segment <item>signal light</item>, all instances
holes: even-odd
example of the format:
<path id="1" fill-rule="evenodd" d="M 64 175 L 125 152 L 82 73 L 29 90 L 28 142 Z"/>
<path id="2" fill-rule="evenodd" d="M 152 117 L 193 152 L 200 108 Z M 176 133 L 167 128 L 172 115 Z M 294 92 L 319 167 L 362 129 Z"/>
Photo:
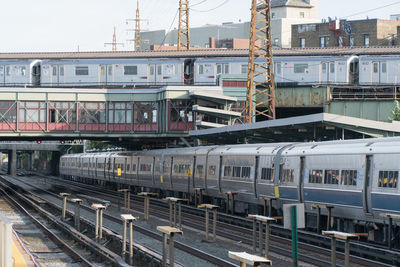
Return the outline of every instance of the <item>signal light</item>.
<path id="1" fill-rule="evenodd" d="M 37 140 L 37 142 L 36 140 L 37 144 L 41 144 L 41 140 Z"/>
<path id="2" fill-rule="evenodd" d="M 66 141 L 62 140 L 61 139 L 60 144 L 65 144 L 65 142 Z"/>

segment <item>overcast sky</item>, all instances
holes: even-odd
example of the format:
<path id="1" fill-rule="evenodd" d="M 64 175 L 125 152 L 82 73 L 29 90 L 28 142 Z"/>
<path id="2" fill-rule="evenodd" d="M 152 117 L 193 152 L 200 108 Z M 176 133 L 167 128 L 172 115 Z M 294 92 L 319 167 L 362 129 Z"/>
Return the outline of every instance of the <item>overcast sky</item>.
<path id="1" fill-rule="evenodd" d="M 12 1 L 3 1 L 0 11 L 0 52 L 60 51 L 77 51 L 79 45 L 80 51 L 111 50 L 111 46 L 105 47 L 104 43 L 112 41 L 113 27 L 117 26 L 117 38 L 120 43 L 133 38 L 133 33 L 126 30 L 134 28 L 134 24 L 126 25 L 126 19 L 135 17 L 136 5 L 136 0 L 14 0 Z M 368 18 L 379 18 L 388 19 L 391 14 L 400 14 L 400 1 L 390 0 L 319 0 L 319 18 L 336 17 L 352 19 Z M 220 24 L 224 22 L 230 22 L 249 21 L 251 0 L 190 0 L 191 8 L 190 19 L 191 27 L 201 26 L 205 24 Z M 178 7 L 179 0 L 141 0 L 141 19 L 148 19 L 142 22 L 142 29 L 151 30 L 175 28 L 178 24 L 177 19 L 172 23 Z M 125 47 L 119 47 L 119 50 L 128 50 L 132 47 L 125 44 Z"/>

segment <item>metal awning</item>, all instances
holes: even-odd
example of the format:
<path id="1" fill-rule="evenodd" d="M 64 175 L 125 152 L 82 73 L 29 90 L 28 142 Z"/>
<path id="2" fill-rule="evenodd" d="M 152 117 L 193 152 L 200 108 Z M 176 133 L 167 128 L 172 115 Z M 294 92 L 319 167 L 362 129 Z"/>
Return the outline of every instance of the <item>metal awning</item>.
<path id="1" fill-rule="evenodd" d="M 227 102 L 236 102 L 238 101 L 236 97 L 226 96 L 222 94 L 219 92 L 213 93 L 209 92 L 191 91 L 189 94 L 190 96 L 201 99 L 207 100 L 213 102 L 224 104 Z"/>
<path id="2" fill-rule="evenodd" d="M 189 136 L 193 138 L 197 138 L 213 144 L 261 143 L 262 142 L 293 142 L 316 141 L 347 139 L 377 137 L 400 136 L 400 122 L 389 123 L 356 118 L 326 113 L 318 114 L 266 121 L 249 124 L 234 125 L 230 126 L 190 131 Z"/>
<path id="3" fill-rule="evenodd" d="M 193 105 L 192 110 L 198 113 L 205 114 L 213 116 L 224 119 L 230 119 L 233 117 L 237 117 L 237 118 L 241 116 L 241 113 L 227 110 L 213 108 L 201 106 L 199 105 Z"/>

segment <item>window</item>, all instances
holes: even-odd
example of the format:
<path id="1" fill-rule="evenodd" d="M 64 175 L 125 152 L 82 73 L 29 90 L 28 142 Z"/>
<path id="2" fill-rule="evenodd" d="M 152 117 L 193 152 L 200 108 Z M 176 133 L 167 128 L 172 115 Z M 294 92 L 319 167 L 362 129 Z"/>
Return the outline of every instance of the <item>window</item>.
<path id="1" fill-rule="evenodd" d="M 244 74 L 248 74 L 248 64 L 242 64 L 241 67 L 241 73 Z"/>
<path id="2" fill-rule="evenodd" d="M 6 66 L 6 76 L 10 76 L 11 75 L 11 71 L 10 66 Z"/>
<path id="3" fill-rule="evenodd" d="M 276 68 L 276 74 L 281 74 L 281 63 L 276 63 L 275 70 Z"/>
<path id="4" fill-rule="evenodd" d="M 217 74 L 229 74 L 229 64 L 225 63 L 220 63 L 222 64 L 217 64 Z"/>
<path id="5" fill-rule="evenodd" d="M 374 64 L 373 62 L 373 71 L 374 73 L 378 73 L 379 71 L 379 63 L 375 62 Z"/>
<path id="6" fill-rule="evenodd" d="M 272 19 L 276 17 L 276 13 L 274 11 L 273 13 L 272 11 L 271 16 Z"/>
<path id="7" fill-rule="evenodd" d="M 216 173 L 216 166 L 209 166 L 208 174 L 211 175 L 215 175 Z"/>
<path id="8" fill-rule="evenodd" d="M 164 65 L 164 75 L 170 75 L 168 76 L 176 75 L 176 68 L 174 64 L 166 64 L 168 65 Z"/>
<path id="9" fill-rule="evenodd" d="M 300 48 L 305 48 L 306 47 L 305 42 L 306 41 L 305 38 L 300 38 Z"/>
<path id="10" fill-rule="evenodd" d="M 381 62 L 381 67 L 382 73 L 386 73 L 387 71 L 387 64 L 383 62 L 382 64 Z"/>
<path id="11" fill-rule="evenodd" d="M 27 67 L 23 66 L 20 68 L 20 72 L 21 76 L 25 76 L 26 74 L 26 68 Z"/>
<path id="12" fill-rule="evenodd" d="M 204 74 L 204 67 L 201 63 L 199 66 L 199 73 L 200 75 Z"/>
<path id="13" fill-rule="evenodd" d="M 250 178 L 251 168 L 249 167 L 242 167 L 241 177 L 243 178 L 250 179 L 251 177 Z"/>
<path id="14" fill-rule="evenodd" d="M 108 76 L 112 76 L 113 72 L 113 67 L 112 66 L 108 66 Z"/>
<path id="15" fill-rule="evenodd" d="M 329 69 L 330 73 L 335 73 L 335 63 L 330 63 L 330 65 Z"/>
<path id="16" fill-rule="evenodd" d="M 370 44 L 370 38 L 368 34 L 365 34 L 364 37 L 364 46 L 369 46 Z"/>
<path id="17" fill-rule="evenodd" d="M 145 172 L 151 172 L 151 167 L 153 167 L 149 164 L 140 164 L 140 171 Z"/>
<path id="18" fill-rule="evenodd" d="M 354 46 L 354 42 L 355 40 L 353 35 L 352 34 L 349 38 L 349 43 L 350 47 L 353 47 Z"/>
<path id="19" fill-rule="evenodd" d="M 57 66 L 53 66 L 52 69 L 52 74 L 53 76 L 57 76 Z"/>
<path id="20" fill-rule="evenodd" d="M 325 170 L 325 178 L 324 183 L 327 184 L 339 184 L 340 175 L 339 174 L 339 170 Z"/>
<path id="21" fill-rule="evenodd" d="M 300 18 L 304 18 L 305 17 L 305 13 L 304 12 L 300 12 Z"/>
<path id="22" fill-rule="evenodd" d="M 378 186 L 378 187 L 389 188 L 397 188 L 398 179 L 399 173 L 398 171 L 379 171 Z"/>
<path id="23" fill-rule="evenodd" d="M 137 75 L 138 73 L 138 67 L 136 66 L 124 66 L 124 75 Z"/>
<path id="24" fill-rule="evenodd" d="M 274 41 L 274 46 L 279 46 L 279 38 L 275 38 Z"/>
<path id="25" fill-rule="evenodd" d="M 329 36 L 322 36 L 324 37 L 320 37 L 320 46 L 321 48 L 328 47 L 329 45 Z"/>
<path id="26" fill-rule="evenodd" d="M 224 169 L 224 177 L 227 176 L 229 176 L 230 177 L 232 173 L 232 169 L 231 166 L 225 166 Z"/>
<path id="27" fill-rule="evenodd" d="M 343 185 L 356 186 L 357 184 L 357 171 L 355 170 L 342 170 L 341 177 L 341 184 Z"/>
<path id="28" fill-rule="evenodd" d="M 294 73 L 305 73 L 308 69 L 308 64 L 294 64 Z"/>
<path id="29" fill-rule="evenodd" d="M 135 172 L 136 170 L 136 164 L 132 164 L 132 172 Z"/>
<path id="30" fill-rule="evenodd" d="M 323 180 L 322 178 L 323 174 L 323 171 L 321 170 L 310 170 L 309 173 L 309 183 L 311 183 L 322 184 Z"/>
<path id="31" fill-rule="evenodd" d="M 78 66 L 80 67 L 75 67 L 75 75 L 78 76 L 82 76 L 89 75 L 89 71 L 87 66 Z"/>
<path id="32" fill-rule="evenodd" d="M 162 66 L 161 65 L 157 65 L 157 75 L 162 75 Z"/>
<path id="33" fill-rule="evenodd" d="M 196 172 L 198 177 L 201 177 L 199 178 L 203 177 L 204 171 L 204 166 L 202 165 L 197 165 Z"/>
<path id="34" fill-rule="evenodd" d="M 322 73 L 325 73 L 323 74 L 327 73 L 327 63 L 322 63 Z"/>
<path id="35" fill-rule="evenodd" d="M 239 177 L 237 178 L 241 177 L 241 167 L 233 167 L 232 177 Z"/>
<path id="36" fill-rule="evenodd" d="M 261 180 L 263 180 L 272 181 L 273 179 L 274 173 L 274 169 L 272 168 L 262 168 L 261 173 Z"/>
<path id="37" fill-rule="evenodd" d="M 292 169 L 282 169 L 282 173 L 281 182 L 293 182 L 294 180 L 294 170 Z"/>
<path id="38" fill-rule="evenodd" d="M 64 66 L 60 66 L 60 71 L 59 69 L 60 73 L 60 76 L 64 76 Z"/>

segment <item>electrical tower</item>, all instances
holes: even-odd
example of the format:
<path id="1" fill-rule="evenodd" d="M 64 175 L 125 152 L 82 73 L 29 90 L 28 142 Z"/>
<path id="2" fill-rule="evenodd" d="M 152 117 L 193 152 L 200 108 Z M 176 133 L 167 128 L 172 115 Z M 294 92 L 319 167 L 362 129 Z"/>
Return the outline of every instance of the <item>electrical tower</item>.
<path id="1" fill-rule="evenodd" d="M 179 7 L 179 21 L 178 38 L 178 42 L 177 46 L 178 50 L 185 49 L 190 49 L 190 40 L 189 19 L 189 0 L 180 0 Z"/>
<path id="2" fill-rule="evenodd" d="M 275 91 L 272 55 L 271 35 L 270 12 L 270 0 L 252 0 L 250 37 L 248 75 L 246 106 L 246 113 L 245 115 L 246 123 L 251 123 L 255 122 L 257 117 L 265 117 L 271 120 L 276 119 L 275 108 Z"/>
<path id="3" fill-rule="evenodd" d="M 140 51 L 141 47 L 141 43 L 140 28 L 140 17 L 139 4 L 139 0 L 137 0 L 136 18 L 135 37 L 134 43 L 134 47 L 135 51 Z"/>
<path id="4" fill-rule="evenodd" d="M 104 43 L 105 46 L 110 45 L 112 45 L 112 51 L 117 51 L 117 45 L 121 45 L 124 46 L 124 44 L 122 43 L 117 43 L 116 31 L 116 27 L 114 25 L 113 39 L 112 43 Z"/>

